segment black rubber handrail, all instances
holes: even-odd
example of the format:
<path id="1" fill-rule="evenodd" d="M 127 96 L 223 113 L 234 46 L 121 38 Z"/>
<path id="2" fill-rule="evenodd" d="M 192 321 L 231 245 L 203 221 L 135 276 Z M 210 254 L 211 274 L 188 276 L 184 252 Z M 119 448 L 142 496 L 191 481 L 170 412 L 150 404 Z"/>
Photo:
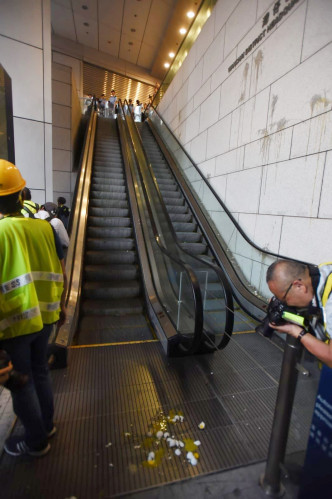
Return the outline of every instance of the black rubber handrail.
<path id="1" fill-rule="evenodd" d="M 167 229 L 171 235 L 171 237 L 175 244 L 177 251 L 181 254 L 187 255 L 201 265 L 211 269 L 217 276 L 224 290 L 225 295 L 226 311 L 225 332 L 218 346 L 220 349 L 225 347 L 228 343 L 233 330 L 234 318 L 234 310 L 232 294 L 227 278 L 221 268 L 204 260 L 196 255 L 194 255 L 188 250 L 182 247 L 179 242 L 171 220 L 170 218 L 157 182 L 153 173 L 151 165 L 147 157 L 146 152 L 140 135 L 135 125 L 136 138 L 139 142 L 144 158 L 146 165 L 158 197 L 158 202 L 163 212 L 163 216 L 167 221 L 168 226 Z M 146 193 L 145 181 L 142 175 L 141 169 L 138 170 L 141 178 Z M 154 225 L 156 233 L 158 236 L 158 228 Z M 134 122 L 133 118 L 130 114 L 130 122 Z M 209 349 L 209 344 L 204 345 Z M 126 99 L 123 103 L 127 103 Z"/>

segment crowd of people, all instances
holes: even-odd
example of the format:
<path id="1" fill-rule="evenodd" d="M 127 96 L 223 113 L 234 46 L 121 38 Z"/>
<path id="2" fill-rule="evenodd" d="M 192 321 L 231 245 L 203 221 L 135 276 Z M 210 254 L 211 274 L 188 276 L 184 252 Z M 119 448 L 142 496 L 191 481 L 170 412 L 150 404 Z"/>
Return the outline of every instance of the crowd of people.
<path id="1" fill-rule="evenodd" d="M 37 204 L 31 200 L 31 191 L 25 186 L 21 193 L 23 204 L 21 211 L 21 214 L 25 217 L 40 219 L 49 221 L 53 228 L 56 232 L 64 249 L 68 248 L 69 245 L 68 226 L 70 210 L 66 205 L 66 199 L 63 197 L 58 197 L 57 204 L 51 202 L 47 202 L 42 205 Z"/>
<path id="2" fill-rule="evenodd" d="M 104 93 L 98 98 L 94 97 L 91 93 L 86 97 L 84 103 L 87 109 L 93 101 L 94 99 L 96 108 L 100 116 L 116 119 L 118 114 L 122 112 L 119 104 L 119 100 L 116 95 L 114 88 L 108 98 Z M 148 102 L 143 103 L 137 99 L 134 104 L 132 99 L 125 100 L 123 109 L 125 114 L 131 114 L 133 117 L 135 122 L 140 122 L 144 121 L 148 111 L 159 88 L 159 84 L 157 82 L 153 94 L 148 96 Z"/>

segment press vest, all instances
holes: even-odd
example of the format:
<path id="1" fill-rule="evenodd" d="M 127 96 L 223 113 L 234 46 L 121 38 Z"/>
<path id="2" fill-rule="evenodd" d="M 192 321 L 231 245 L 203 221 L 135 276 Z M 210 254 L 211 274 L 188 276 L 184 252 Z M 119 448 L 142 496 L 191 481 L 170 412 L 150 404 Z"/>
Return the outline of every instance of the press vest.
<path id="1" fill-rule="evenodd" d="M 17 216 L 0 219 L 0 340 L 33 333 L 41 330 L 44 324 L 51 324 L 57 321 L 59 317 L 61 295 L 63 290 L 63 275 L 61 265 L 56 251 L 53 232 L 49 223 L 45 221 Z"/>
<path id="2" fill-rule="evenodd" d="M 318 305 L 319 305 L 323 313 L 323 324 L 318 323 L 313 325 L 316 335 L 319 339 L 324 340 L 332 338 L 332 263 L 327 263 L 319 265 L 320 278 L 317 289 L 317 296 L 319 301 Z"/>

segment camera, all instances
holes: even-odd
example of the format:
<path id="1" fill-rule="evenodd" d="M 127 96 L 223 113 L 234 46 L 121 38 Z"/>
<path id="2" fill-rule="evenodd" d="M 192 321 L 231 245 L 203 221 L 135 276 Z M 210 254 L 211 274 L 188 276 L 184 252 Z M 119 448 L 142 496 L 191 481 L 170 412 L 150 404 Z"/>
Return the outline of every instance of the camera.
<path id="1" fill-rule="evenodd" d="M 23 387 L 27 383 L 28 379 L 28 375 L 23 374 L 18 372 L 13 369 L 9 374 L 9 378 L 4 386 L 11 391 L 16 391 Z M 10 362 L 10 357 L 6 351 L 0 349 L 0 370 L 8 366 Z"/>
<path id="2" fill-rule="evenodd" d="M 288 323 L 293 323 L 298 325 L 304 328 L 307 326 L 307 321 L 294 307 L 290 307 L 284 304 L 274 296 L 270 300 L 267 310 L 267 316 L 263 321 L 261 325 L 256 328 L 257 331 L 262 333 L 266 337 L 270 338 L 275 330 L 269 326 L 269 323 L 273 323 L 277 326 L 282 325 Z"/>

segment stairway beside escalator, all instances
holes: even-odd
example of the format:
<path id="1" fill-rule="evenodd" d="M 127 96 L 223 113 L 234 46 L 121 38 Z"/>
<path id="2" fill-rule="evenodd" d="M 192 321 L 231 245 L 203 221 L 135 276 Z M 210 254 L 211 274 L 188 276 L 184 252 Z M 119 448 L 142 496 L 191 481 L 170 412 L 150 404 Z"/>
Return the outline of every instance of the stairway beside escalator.
<path id="1" fill-rule="evenodd" d="M 144 314 L 144 301 L 136 247 L 128 199 L 124 168 L 116 120 L 98 117 L 90 193 L 85 250 L 80 323 L 75 340 L 76 344 L 94 344 L 151 339 L 152 334 Z"/>

